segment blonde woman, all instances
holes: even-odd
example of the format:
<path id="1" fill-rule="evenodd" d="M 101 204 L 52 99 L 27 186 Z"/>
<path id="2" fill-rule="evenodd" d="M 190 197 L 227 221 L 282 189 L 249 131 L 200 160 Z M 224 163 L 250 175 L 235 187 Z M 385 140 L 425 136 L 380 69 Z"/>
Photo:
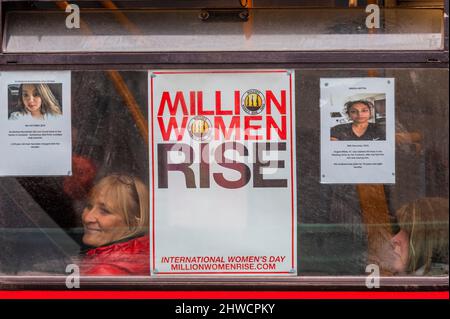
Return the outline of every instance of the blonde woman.
<path id="1" fill-rule="evenodd" d="M 94 186 L 90 194 L 88 203 L 82 214 L 82 221 L 84 229 L 83 243 L 92 247 L 83 256 L 80 270 L 82 275 L 149 275 L 150 271 L 149 260 L 149 239 L 148 234 L 149 212 L 149 194 L 146 186 L 138 178 L 119 174 L 114 174 L 103 178 Z"/>
<path id="2" fill-rule="evenodd" d="M 59 103 L 47 84 L 21 84 L 19 88 L 19 95 L 17 107 L 19 111 L 11 113 L 9 119 L 12 120 L 26 119 L 39 120 L 47 120 L 61 115 L 62 113 Z"/>
<path id="3" fill-rule="evenodd" d="M 396 274 L 429 275 L 443 275 L 448 274 L 449 222 L 449 200 L 445 198 L 422 198 L 401 207 L 396 213 L 399 228 L 397 232 L 390 241 L 390 245 L 386 246 L 381 256 L 381 263 L 387 271 Z"/>

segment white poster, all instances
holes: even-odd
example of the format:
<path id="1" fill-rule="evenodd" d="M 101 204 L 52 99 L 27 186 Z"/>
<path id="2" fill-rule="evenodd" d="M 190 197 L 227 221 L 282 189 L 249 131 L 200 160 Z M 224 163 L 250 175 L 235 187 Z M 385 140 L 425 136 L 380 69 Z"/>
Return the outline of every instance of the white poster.
<path id="1" fill-rule="evenodd" d="M 2 154 L 0 161 L 0 176 L 35 176 L 58 175 L 71 175 L 71 114 L 70 71 L 17 71 L 17 72 L 0 72 L 0 147 Z"/>
<path id="2" fill-rule="evenodd" d="M 151 232 L 151 270 L 153 275 L 283 275 L 296 275 L 296 211 L 294 77 L 293 70 L 198 70 L 194 71 L 154 71 L 149 73 L 150 95 L 149 125 L 150 129 Z"/>
<path id="3" fill-rule="evenodd" d="M 393 78 L 322 78 L 320 82 L 321 94 L 320 100 L 321 114 L 321 183 L 395 183 L 395 118 L 394 108 L 395 84 Z"/>

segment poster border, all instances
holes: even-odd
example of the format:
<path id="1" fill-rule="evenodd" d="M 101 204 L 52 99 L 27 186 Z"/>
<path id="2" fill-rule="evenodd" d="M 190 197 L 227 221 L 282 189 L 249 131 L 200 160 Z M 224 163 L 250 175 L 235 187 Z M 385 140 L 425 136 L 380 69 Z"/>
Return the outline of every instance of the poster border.
<path id="1" fill-rule="evenodd" d="M 295 71 L 291 69 L 246 70 L 237 69 L 233 70 L 229 70 L 191 70 L 157 71 L 148 70 L 148 77 L 150 80 L 150 101 L 149 124 L 152 128 L 148 131 L 150 135 L 149 140 L 151 144 L 150 150 L 151 166 L 151 184 L 152 188 L 151 205 L 150 213 L 151 213 L 152 228 L 151 240 L 152 238 L 151 267 L 151 276 L 158 275 L 201 275 L 252 275 L 256 274 L 261 275 L 270 274 L 297 275 L 297 269 L 295 269 L 296 256 L 295 216 L 296 212 L 296 185 L 294 185 L 294 175 L 296 172 L 296 163 L 294 160 L 294 141 L 296 137 L 294 133 L 293 120 L 294 115 L 293 112 L 293 83 L 292 75 Z M 290 128 L 290 153 L 291 169 L 290 173 L 291 179 L 291 269 L 296 272 L 285 271 L 237 272 L 155 272 L 156 268 L 155 225 L 156 214 L 155 205 L 155 196 L 154 165 L 155 161 L 154 152 L 154 79 L 155 75 L 173 74 L 256 74 L 285 73 L 289 75 L 289 88 Z"/>

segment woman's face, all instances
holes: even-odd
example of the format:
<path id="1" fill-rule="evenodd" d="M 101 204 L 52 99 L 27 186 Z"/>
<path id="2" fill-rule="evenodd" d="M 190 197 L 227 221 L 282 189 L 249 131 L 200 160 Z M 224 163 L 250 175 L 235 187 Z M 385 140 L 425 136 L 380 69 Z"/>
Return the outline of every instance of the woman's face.
<path id="1" fill-rule="evenodd" d="M 404 274 L 407 270 L 409 259 L 409 236 L 407 232 L 401 229 L 396 235 L 391 238 L 392 239 L 383 246 L 379 254 L 380 263 L 383 265 L 383 268 L 394 274 Z"/>
<path id="2" fill-rule="evenodd" d="M 364 123 L 368 123 L 369 120 L 371 116 L 370 108 L 366 105 L 362 103 L 356 103 L 351 106 L 348 112 L 349 114 L 350 119 L 355 123 L 360 124 Z"/>
<path id="3" fill-rule="evenodd" d="M 35 85 L 29 84 L 25 84 L 23 85 L 22 86 L 22 101 L 24 105 L 26 110 L 31 113 L 34 114 L 40 111 L 42 103 L 42 100 L 37 89 Z"/>
<path id="4" fill-rule="evenodd" d="M 409 236 L 407 232 L 401 229 L 391 240 L 394 252 L 395 257 L 392 263 L 392 267 L 395 273 L 402 273 L 406 272 L 408 264 L 409 258 Z"/>
<path id="5" fill-rule="evenodd" d="M 97 247 L 107 244 L 125 237 L 128 231 L 128 227 L 122 215 L 113 211 L 108 205 L 107 199 L 101 191 L 98 196 L 89 202 L 82 215 L 82 221 L 84 228 L 83 242 L 87 245 Z"/>

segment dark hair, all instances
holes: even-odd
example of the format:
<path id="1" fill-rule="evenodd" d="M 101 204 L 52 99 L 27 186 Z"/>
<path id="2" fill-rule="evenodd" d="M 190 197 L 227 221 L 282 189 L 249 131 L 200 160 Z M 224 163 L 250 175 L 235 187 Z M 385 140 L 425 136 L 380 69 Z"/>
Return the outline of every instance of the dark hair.
<path id="1" fill-rule="evenodd" d="M 366 105 L 369 109 L 371 113 L 371 117 L 374 108 L 374 104 L 371 102 L 367 100 L 356 100 L 354 101 L 349 101 L 344 104 L 344 113 L 348 115 L 346 116 L 350 116 L 349 112 L 352 106 L 356 104 L 362 104 Z"/>

